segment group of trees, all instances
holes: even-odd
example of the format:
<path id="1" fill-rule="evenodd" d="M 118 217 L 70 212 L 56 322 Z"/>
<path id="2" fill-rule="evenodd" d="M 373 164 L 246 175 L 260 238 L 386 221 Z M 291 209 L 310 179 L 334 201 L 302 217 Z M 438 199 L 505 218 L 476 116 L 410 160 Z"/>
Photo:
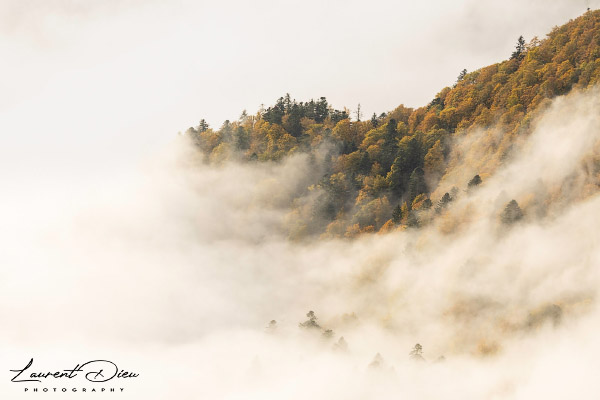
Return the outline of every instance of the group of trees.
<path id="1" fill-rule="evenodd" d="M 324 123 L 326 119 L 330 119 L 334 124 L 344 119 L 350 118 L 347 110 L 340 111 L 330 107 L 325 97 L 320 97 L 318 101 L 313 100 L 298 103 L 295 99 L 293 101 L 289 93 L 283 97 L 279 98 L 274 106 L 268 108 L 260 113 L 262 119 L 272 124 L 278 124 L 284 127 L 288 133 L 295 137 L 301 136 L 303 132 L 302 123 L 302 119 L 306 118 L 314 121 L 318 124 Z"/>
<path id="2" fill-rule="evenodd" d="M 423 356 L 423 348 L 418 342 L 412 349 L 409 354 L 410 360 L 417 362 L 426 362 L 425 358 Z M 384 359 L 379 352 L 377 353 L 369 365 L 369 369 L 374 370 L 382 370 L 386 369 L 387 365 Z M 445 361 L 445 356 L 440 356 L 436 361 L 437 363 Z"/>
<path id="3" fill-rule="evenodd" d="M 317 322 L 317 318 L 314 311 L 310 311 L 305 315 L 309 318 L 305 321 L 299 324 L 299 327 L 302 328 L 312 330 L 316 330 L 321 332 L 324 338 L 333 338 L 334 334 L 333 330 L 329 329 L 325 329 L 320 326 Z M 342 346 L 347 346 L 343 338 L 337 343 L 340 351 Z"/>
<path id="4" fill-rule="evenodd" d="M 415 109 L 401 105 L 389 113 L 375 114 L 368 120 L 351 119 L 350 110 L 335 110 L 324 97 L 299 103 L 288 94 L 278 99 L 275 104 L 250 116 L 244 111 L 237 121 L 227 121 L 218 129 L 211 129 L 203 119 L 199 125 L 188 129 L 186 133 L 201 151 L 207 162 L 219 163 L 231 159 L 246 161 L 275 161 L 298 152 L 308 152 L 320 169 L 321 179 L 306 190 L 320 193 L 310 205 L 294 211 L 303 221 L 294 229 L 298 235 L 317 234 L 348 236 L 401 226 L 417 227 L 443 212 L 454 196 L 449 192 L 433 200 L 431 195 L 446 171 L 453 136 L 476 128 L 498 124 L 506 134 L 502 138 L 503 144 L 495 146 L 499 158 L 504 157 L 509 143 L 528 130 L 533 113 L 554 96 L 563 94 L 575 87 L 583 89 L 600 81 L 600 12 L 588 12 L 581 17 L 553 30 L 545 40 L 532 39 L 528 44 L 521 36 L 510 59 L 472 72 L 462 70 L 455 84 L 440 91 L 427 106 Z M 470 182 L 464 182 L 466 192 L 473 190 L 483 182 L 477 174 Z M 518 219 L 518 212 L 512 212 L 510 219 Z"/>
<path id="5" fill-rule="evenodd" d="M 306 314 L 307 320 L 298 324 L 300 328 L 312 331 L 321 331 L 324 338 L 331 338 L 335 336 L 331 329 L 323 329 L 317 322 L 318 319 L 314 311 L 311 310 Z M 418 342 L 412 349 L 409 354 L 411 360 L 418 361 L 425 361 L 423 354 L 423 348 Z M 343 336 L 341 336 L 333 346 L 333 351 L 341 351 L 343 352 L 348 351 L 348 345 Z M 383 358 L 378 352 L 369 366 L 371 368 L 381 368 L 384 364 Z M 277 322 L 273 320 L 269 322 L 266 328 L 270 333 L 275 331 Z M 444 358 L 443 356 L 437 360 L 441 362 Z"/>

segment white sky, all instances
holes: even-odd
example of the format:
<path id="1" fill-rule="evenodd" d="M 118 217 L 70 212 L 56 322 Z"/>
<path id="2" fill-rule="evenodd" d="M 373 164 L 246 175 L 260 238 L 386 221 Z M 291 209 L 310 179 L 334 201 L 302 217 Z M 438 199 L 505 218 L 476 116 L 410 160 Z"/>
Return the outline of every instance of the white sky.
<path id="1" fill-rule="evenodd" d="M 217 128 L 226 119 L 236 119 L 244 108 L 254 114 L 262 102 L 267 106 L 287 92 L 300 101 L 325 95 L 335 108 L 362 106 L 365 116 L 391 110 L 401 103 L 411 106 L 426 105 L 442 87 L 452 84 L 462 67 L 471 70 L 508 58 L 520 33 L 528 40 L 534 35 L 542 37 L 552 28 L 580 15 L 588 4 L 593 8 L 600 6 L 600 0 L 517 1 L 468 0 L 415 2 L 407 1 L 267 1 L 156 1 L 0 0 L 0 131 L 3 139 L 0 148 L 0 176 L 22 172 L 46 178 L 54 170 L 72 174 L 115 169 L 156 149 L 204 117 Z"/>

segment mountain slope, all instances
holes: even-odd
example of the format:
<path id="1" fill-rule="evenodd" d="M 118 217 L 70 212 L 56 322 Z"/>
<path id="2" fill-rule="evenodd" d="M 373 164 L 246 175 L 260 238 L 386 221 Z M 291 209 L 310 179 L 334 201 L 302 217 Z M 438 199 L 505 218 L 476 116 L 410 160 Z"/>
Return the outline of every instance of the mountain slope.
<path id="1" fill-rule="evenodd" d="M 508 160 L 523 137 L 527 137 L 538 118 L 549 106 L 553 98 L 593 86 L 600 81 L 600 11 L 591 11 L 551 32 L 545 40 L 532 39 L 528 44 L 520 40 L 510 59 L 469 73 L 463 70 L 454 86 L 443 88 L 427 106 L 415 109 L 402 106 L 365 121 L 350 121 L 350 110 L 334 110 L 323 97 L 316 101 L 297 102 L 288 95 L 279 99 L 275 105 L 252 115 L 243 114 L 237 122 L 226 121 L 220 129 L 212 130 L 203 120 L 198 127 L 187 129 L 186 134 L 201 151 L 205 162 L 220 163 L 229 160 L 252 161 L 276 161 L 293 154 L 308 153 L 311 158 L 313 184 L 298 192 L 297 199 L 311 199 L 290 203 L 290 235 L 295 238 L 317 234 L 352 237 L 358 233 L 424 225 L 444 214 L 445 207 L 463 191 L 478 186 Z M 596 178 L 600 165 L 592 159 L 590 176 Z M 598 182 L 592 179 L 591 184 L 597 188 Z"/>

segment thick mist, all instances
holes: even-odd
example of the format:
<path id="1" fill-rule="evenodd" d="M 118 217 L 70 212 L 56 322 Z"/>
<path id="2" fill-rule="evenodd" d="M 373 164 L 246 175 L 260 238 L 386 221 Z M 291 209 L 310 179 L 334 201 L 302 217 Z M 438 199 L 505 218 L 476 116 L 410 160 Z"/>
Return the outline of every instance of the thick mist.
<path id="1" fill-rule="evenodd" d="M 482 137 L 501 134 L 492 130 L 461 139 L 455 148 L 462 156 L 443 178 L 439 192 L 456 185 L 461 191 L 449 208 L 425 228 L 366 235 L 353 240 L 325 239 L 297 242 L 289 240 L 286 225 L 291 202 L 319 175 L 308 155 L 297 155 L 278 163 L 203 165 L 185 140 L 176 140 L 169 148 L 131 173 L 91 182 L 64 182 L 58 187 L 24 187 L 3 199 L 1 237 L 3 243 L 0 315 L 6 326 L 0 333 L 0 349 L 4 371 L 20 367 L 32 356 L 40 368 L 62 368 L 92 358 L 108 358 L 140 373 L 140 378 L 126 384 L 125 399 L 270 398 L 368 398 L 469 399 L 596 398 L 600 393 L 597 372 L 600 347 L 596 336 L 600 322 L 597 306 L 600 256 L 600 199 L 597 195 L 600 93 L 593 91 L 557 99 L 534 122 L 533 134 L 516 139 L 513 150 L 487 173 L 478 189 L 466 191 L 466 182 L 480 167 Z M 526 215 L 521 222 L 506 227 L 498 216 L 511 198 L 518 201 Z M 9 398 L 26 398 L 17 384 L 4 381 L 0 391 Z M 424 362 L 411 359 L 409 353 L 417 342 L 422 345 Z M 315 312 L 317 327 L 300 327 L 310 310 Z M 58 398 L 66 395 L 48 393 L 43 396 Z"/>

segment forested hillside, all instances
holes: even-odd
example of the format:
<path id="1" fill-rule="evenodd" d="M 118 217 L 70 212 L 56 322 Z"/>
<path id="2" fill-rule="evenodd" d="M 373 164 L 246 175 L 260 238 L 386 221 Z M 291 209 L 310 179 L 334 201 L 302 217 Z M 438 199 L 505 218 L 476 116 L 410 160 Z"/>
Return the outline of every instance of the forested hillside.
<path id="1" fill-rule="evenodd" d="M 401 105 L 392 111 L 361 119 L 360 111 L 335 110 L 324 97 L 299 103 L 289 95 L 282 97 L 272 106 L 250 115 L 244 111 L 237 121 L 227 121 L 218 129 L 211 128 L 203 119 L 197 127 L 190 128 L 185 132 L 201 152 L 204 162 L 218 164 L 231 160 L 246 162 L 278 161 L 291 154 L 308 153 L 317 171 L 315 180 L 301 195 L 312 194 L 311 201 L 297 201 L 290 204 L 289 232 L 293 238 L 315 235 L 351 237 L 360 233 L 423 226 L 442 215 L 447 205 L 457 197 L 481 185 L 511 156 L 511 151 L 520 138 L 529 134 L 538 114 L 546 108 L 552 99 L 575 90 L 585 90 L 600 81 L 600 11 L 589 11 L 580 17 L 552 30 L 545 39 L 518 40 L 514 51 L 506 60 L 473 72 L 461 71 L 455 85 L 442 89 L 428 105 L 415 109 Z M 474 136 L 472 145 L 484 149 L 483 154 L 464 171 L 470 171 L 468 177 L 457 173 L 465 155 L 458 151 L 457 142 Z M 499 210 L 500 219 L 507 224 L 524 216 L 517 201 L 512 200 Z M 598 186 L 599 160 L 591 164 L 590 175 Z"/>

